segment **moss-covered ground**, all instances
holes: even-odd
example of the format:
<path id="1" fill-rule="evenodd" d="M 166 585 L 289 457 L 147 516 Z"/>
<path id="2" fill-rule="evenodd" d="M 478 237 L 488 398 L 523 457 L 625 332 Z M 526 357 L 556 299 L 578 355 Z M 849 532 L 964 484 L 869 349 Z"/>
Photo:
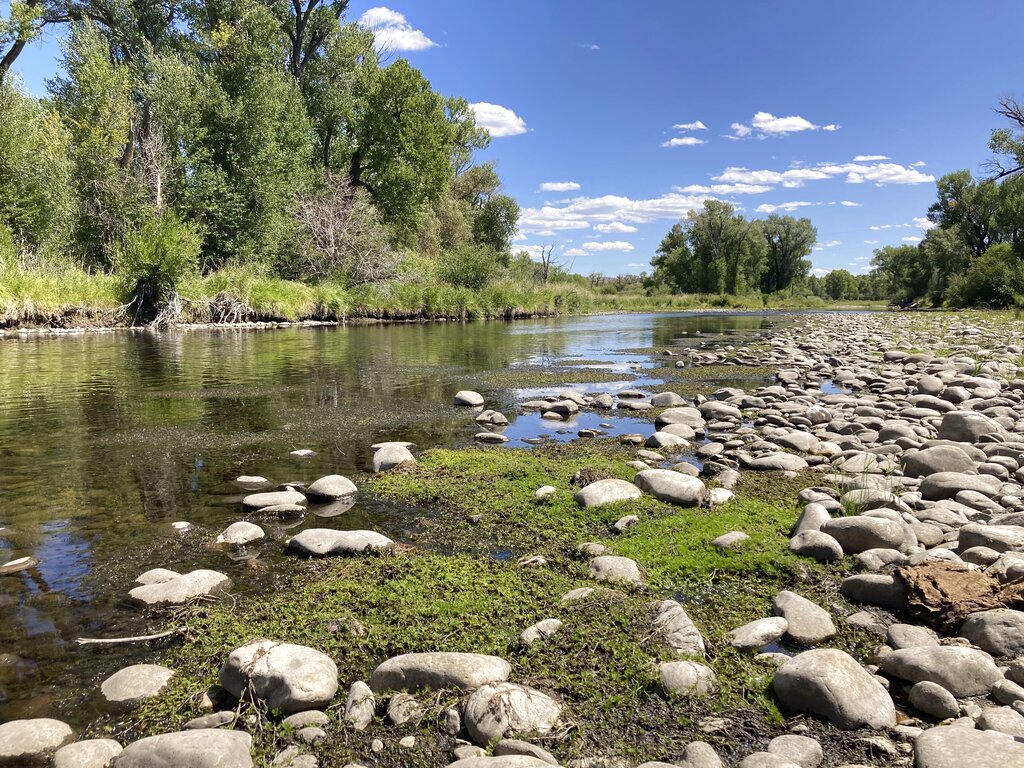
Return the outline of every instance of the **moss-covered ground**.
<path id="1" fill-rule="evenodd" d="M 453 743 L 438 727 L 440 711 L 461 701 L 456 691 L 420 695 L 426 710 L 421 721 L 394 727 L 380 717 L 362 734 L 341 723 L 345 690 L 354 680 L 366 680 L 376 665 L 396 653 L 442 650 L 495 654 L 512 662 L 512 680 L 552 693 L 564 702 L 566 729 L 540 742 L 565 763 L 577 758 L 612 754 L 630 763 L 678 758 L 689 740 L 709 740 L 727 759 L 737 760 L 780 732 L 782 720 L 770 694 L 772 667 L 730 647 L 726 633 L 741 624 L 770 614 L 772 596 L 789 587 L 829 607 L 842 601 L 833 585 L 843 566 L 828 569 L 790 555 L 785 534 L 796 519 L 795 493 L 815 478 L 759 475 L 740 484 L 737 499 L 719 509 L 681 509 L 647 498 L 583 511 L 575 504 L 570 478 L 583 467 L 611 477 L 631 478 L 633 451 L 612 441 L 590 441 L 523 451 L 491 448 L 425 451 L 417 468 L 361 478 L 363 492 L 384 502 L 413 507 L 422 512 L 406 541 L 390 554 L 365 558 L 294 561 L 294 569 L 278 578 L 273 592 L 202 605 L 187 615 L 188 639 L 167 649 L 161 661 L 179 671 L 165 695 L 127 718 L 98 722 L 95 729 L 128 738 L 175 728 L 200 713 L 200 695 L 216 682 L 220 663 L 232 649 L 260 637 L 312 646 L 330 655 L 338 664 L 341 688 L 332 708 L 328 739 L 311 748 L 323 766 L 343 766 L 350 762 L 383 766 L 446 766 Z M 667 596 L 679 600 L 703 632 L 718 680 L 717 692 L 707 697 L 672 698 L 659 690 L 657 662 L 675 657 L 650 627 L 650 603 Z M 562 602 L 560 596 L 577 587 L 594 585 L 576 545 L 595 540 L 640 563 L 646 575 L 646 586 L 602 588 L 580 601 Z M 272 716 L 251 727 L 260 759 L 266 760 L 287 743 L 289 733 Z M 560 618 L 564 628 L 548 639 L 523 648 L 517 640 L 522 629 L 544 618 Z M 812 724 L 823 738 L 833 738 L 844 761 L 871 762 L 855 743 L 822 724 Z M 744 530 L 752 539 L 738 552 L 717 551 L 708 542 L 728 530 Z M 862 653 L 869 639 L 841 626 L 835 645 Z M 637 514 L 641 521 L 617 537 L 610 525 L 624 514 Z M 550 484 L 559 491 L 545 501 L 535 500 L 535 489 Z M 413 750 L 397 747 L 399 737 L 417 736 Z M 540 554 L 545 565 L 523 565 L 519 559 Z M 386 745 L 378 754 L 369 749 L 375 737 Z"/>

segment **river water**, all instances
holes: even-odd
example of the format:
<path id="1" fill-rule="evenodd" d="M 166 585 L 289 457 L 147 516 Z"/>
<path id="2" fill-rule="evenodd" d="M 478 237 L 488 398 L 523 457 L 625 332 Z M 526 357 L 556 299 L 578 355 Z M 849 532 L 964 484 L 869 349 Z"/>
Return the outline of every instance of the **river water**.
<path id="1" fill-rule="evenodd" d="M 514 404 L 527 398 L 572 387 L 586 393 L 659 384 L 654 368 L 665 363 L 653 350 L 746 341 L 787 318 L 769 314 L 637 314 L 520 321 L 377 326 L 92 334 L 53 338 L 32 336 L 0 339 L 0 564 L 24 555 L 38 558 L 38 567 L 0 579 L 0 722 L 22 717 L 55 716 L 79 725 L 92 718 L 99 681 L 126 663 L 147 659 L 146 647 L 78 647 L 74 638 L 134 635 L 166 626 L 124 605 L 123 598 L 136 575 L 153 567 L 218 569 L 236 578 L 250 565 L 201 545 L 240 517 L 241 491 L 232 482 L 239 474 L 262 475 L 277 483 L 368 470 L 375 441 L 406 439 L 422 447 L 470 445 L 478 429 L 465 410 L 450 406 L 455 391 L 473 388 L 509 417 L 509 447 L 523 447 L 527 438 L 573 439 L 578 429 L 605 423 L 609 434 L 650 430 L 649 422 L 623 414 L 582 414 L 571 424 L 544 421 L 536 414 L 517 414 Z M 282 561 L 281 540 L 304 527 L 373 528 L 400 540 L 416 510 L 400 509 L 362 497 L 353 509 L 337 517 L 310 516 L 290 530 L 272 529 L 256 553 L 271 570 Z M 249 574 L 235 580 L 240 592 L 260 590 L 262 581 Z M 318 452 L 312 460 L 290 459 L 289 452 L 303 447 Z M 170 524 L 185 520 L 197 529 L 183 538 Z"/>

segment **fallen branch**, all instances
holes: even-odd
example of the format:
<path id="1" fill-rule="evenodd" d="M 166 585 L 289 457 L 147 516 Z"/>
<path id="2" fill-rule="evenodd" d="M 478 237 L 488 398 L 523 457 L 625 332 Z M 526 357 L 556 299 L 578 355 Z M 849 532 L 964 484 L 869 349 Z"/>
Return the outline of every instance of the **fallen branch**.
<path id="1" fill-rule="evenodd" d="M 187 627 L 178 627 L 166 631 L 149 635 L 115 638 L 77 638 L 75 642 L 79 645 L 102 645 L 125 644 L 150 641 L 164 638 L 179 634 L 183 634 L 187 631 Z"/>

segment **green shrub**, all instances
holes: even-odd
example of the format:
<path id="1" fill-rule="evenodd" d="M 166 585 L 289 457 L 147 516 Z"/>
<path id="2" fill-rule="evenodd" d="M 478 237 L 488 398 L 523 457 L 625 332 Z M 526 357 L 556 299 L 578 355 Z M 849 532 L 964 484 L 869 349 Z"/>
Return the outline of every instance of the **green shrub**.
<path id="1" fill-rule="evenodd" d="M 139 230 L 128 232 L 115 247 L 114 270 L 121 280 L 127 293 L 141 302 L 141 307 L 151 307 L 158 302 L 166 301 L 179 282 L 197 273 L 202 236 L 193 225 L 181 222 L 174 213 L 167 211 L 145 221 Z"/>
<path id="2" fill-rule="evenodd" d="M 1024 295 L 1024 263 L 1009 244 L 1000 244 L 991 247 L 980 257 L 973 262 L 965 274 L 957 276 L 951 283 L 946 293 L 946 305 L 960 307 L 985 307 L 997 309 L 1007 308 L 1015 305 L 1017 297 Z"/>
<path id="3" fill-rule="evenodd" d="M 478 290 L 484 287 L 496 277 L 500 268 L 500 257 L 493 248 L 479 245 L 468 245 L 442 254 L 437 265 L 437 273 L 442 281 L 452 286 Z"/>

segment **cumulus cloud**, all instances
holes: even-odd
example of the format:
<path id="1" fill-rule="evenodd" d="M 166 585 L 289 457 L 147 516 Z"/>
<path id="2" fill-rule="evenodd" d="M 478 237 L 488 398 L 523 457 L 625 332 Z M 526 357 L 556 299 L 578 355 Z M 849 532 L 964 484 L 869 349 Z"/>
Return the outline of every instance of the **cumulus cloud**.
<path id="1" fill-rule="evenodd" d="M 891 159 L 890 157 L 883 155 L 858 155 L 853 158 L 853 162 L 866 162 L 883 161 Z"/>
<path id="2" fill-rule="evenodd" d="M 581 188 L 580 184 L 570 181 L 568 182 L 545 182 L 540 185 L 540 191 L 551 192 L 560 192 L 575 191 Z"/>
<path id="3" fill-rule="evenodd" d="M 662 143 L 660 146 L 665 147 L 692 146 L 701 145 L 706 143 L 706 141 L 695 137 L 676 137 Z"/>
<path id="4" fill-rule="evenodd" d="M 831 241 L 815 243 L 813 250 L 820 251 L 838 246 L 842 244 L 842 242 L 837 240 L 831 240 Z"/>
<path id="5" fill-rule="evenodd" d="M 819 205 L 816 203 L 801 201 L 793 201 L 779 204 L 762 204 L 756 208 L 756 212 L 770 214 L 781 210 L 788 212 L 804 207 Z"/>
<path id="6" fill-rule="evenodd" d="M 532 259 L 539 260 L 545 247 L 541 245 L 531 244 L 527 245 L 517 246 L 516 250 L 520 251 L 524 251 L 528 253 Z"/>
<path id="7" fill-rule="evenodd" d="M 630 224 L 640 224 L 663 220 L 676 220 L 686 216 L 689 212 L 703 207 L 706 196 L 683 194 L 673 192 L 656 198 L 637 199 L 616 195 L 608 195 L 597 197 L 581 197 L 537 208 L 524 208 L 521 212 L 519 224 L 521 230 L 528 234 L 551 235 L 559 231 L 586 229 L 601 223 L 623 222 Z"/>
<path id="8" fill-rule="evenodd" d="M 698 194 L 715 195 L 746 194 L 758 194 L 770 191 L 774 188 L 768 185 L 748 184 L 741 183 L 736 184 L 696 185 L 689 185 L 681 187 L 674 187 L 673 190 L 678 193 L 700 195 Z"/>
<path id="9" fill-rule="evenodd" d="M 822 277 L 828 274 L 832 270 L 828 270 L 820 268 L 814 268 L 810 270 L 812 275 L 819 277 Z"/>
<path id="10" fill-rule="evenodd" d="M 676 124 L 672 128 L 682 131 L 707 130 L 707 126 L 702 121 L 698 120 L 693 122 Z"/>
<path id="11" fill-rule="evenodd" d="M 878 186 L 890 184 L 917 184 L 934 182 L 934 177 L 918 170 L 894 163 L 855 163 L 835 164 L 824 163 L 806 168 L 792 168 L 785 171 L 753 170 L 741 167 L 729 167 L 713 180 L 729 183 L 761 184 L 780 185 L 791 188 L 803 186 L 806 181 L 828 179 L 845 175 L 847 183 L 873 182 Z"/>
<path id="12" fill-rule="evenodd" d="M 927 231 L 938 225 L 925 217 L 914 217 L 911 223 L 873 225 L 869 226 L 869 230 L 874 231 L 883 231 L 885 230 L 915 228 Z"/>
<path id="13" fill-rule="evenodd" d="M 478 102 L 469 105 L 473 111 L 478 125 L 487 129 L 492 138 L 504 137 L 517 135 L 527 132 L 526 122 L 512 110 L 506 107 L 486 102 Z"/>
<path id="14" fill-rule="evenodd" d="M 587 252 L 622 251 L 627 252 L 635 250 L 635 248 L 631 243 L 624 241 L 609 241 L 607 242 L 584 242 L 580 247 Z"/>
<path id="15" fill-rule="evenodd" d="M 621 222 L 613 222 L 609 223 L 602 223 L 594 225 L 594 230 L 601 233 L 634 233 L 638 231 L 637 227 L 625 224 Z"/>
<path id="16" fill-rule="evenodd" d="M 593 51 L 600 51 L 600 46 L 596 44 L 590 43 L 577 43 L 578 47 Z"/>
<path id="17" fill-rule="evenodd" d="M 795 115 L 784 117 L 779 117 L 767 112 L 756 112 L 749 125 L 741 123 L 733 123 L 731 127 L 733 131 L 733 138 L 744 138 L 753 134 L 759 138 L 780 137 L 799 132 L 820 130 L 829 132 L 838 130 L 840 126 L 836 124 L 817 125 L 803 117 Z"/>
<path id="18" fill-rule="evenodd" d="M 366 11 L 359 19 L 358 26 L 372 31 L 374 35 L 374 44 L 378 51 L 418 51 L 437 46 L 426 34 L 410 25 L 404 15 L 386 7 L 375 7 Z"/>
<path id="19" fill-rule="evenodd" d="M 878 240 L 864 240 L 863 243 L 871 245 L 878 244 L 881 242 Z"/>
<path id="20" fill-rule="evenodd" d="M 845 200 L 841 201 L 841 206 L 852 207 L 861 207 L 863 204 L 855 202 L 852 201 Z"/>
<path id="21" fill-rule="evenodd" d="M 907 243 L 918 243 L 922 241 L 922 238 L 915 236 L 908 236 L 901 238 L 902 242 Z"/>
<path id="22" fill-rule="evenodd" d="M 564 256 L 575 257 L 584 256 L 588 255 L 587 252 L 579 248 L 571 248 L 564 251 Z"/>
<path id="23" fill-rule="evenodd" d="M 912 221 L 914 225 L 923 230 L 927 231 L 938 226 L 938 224 L 930 220 L 926 217 L 914 217 Z"/>

